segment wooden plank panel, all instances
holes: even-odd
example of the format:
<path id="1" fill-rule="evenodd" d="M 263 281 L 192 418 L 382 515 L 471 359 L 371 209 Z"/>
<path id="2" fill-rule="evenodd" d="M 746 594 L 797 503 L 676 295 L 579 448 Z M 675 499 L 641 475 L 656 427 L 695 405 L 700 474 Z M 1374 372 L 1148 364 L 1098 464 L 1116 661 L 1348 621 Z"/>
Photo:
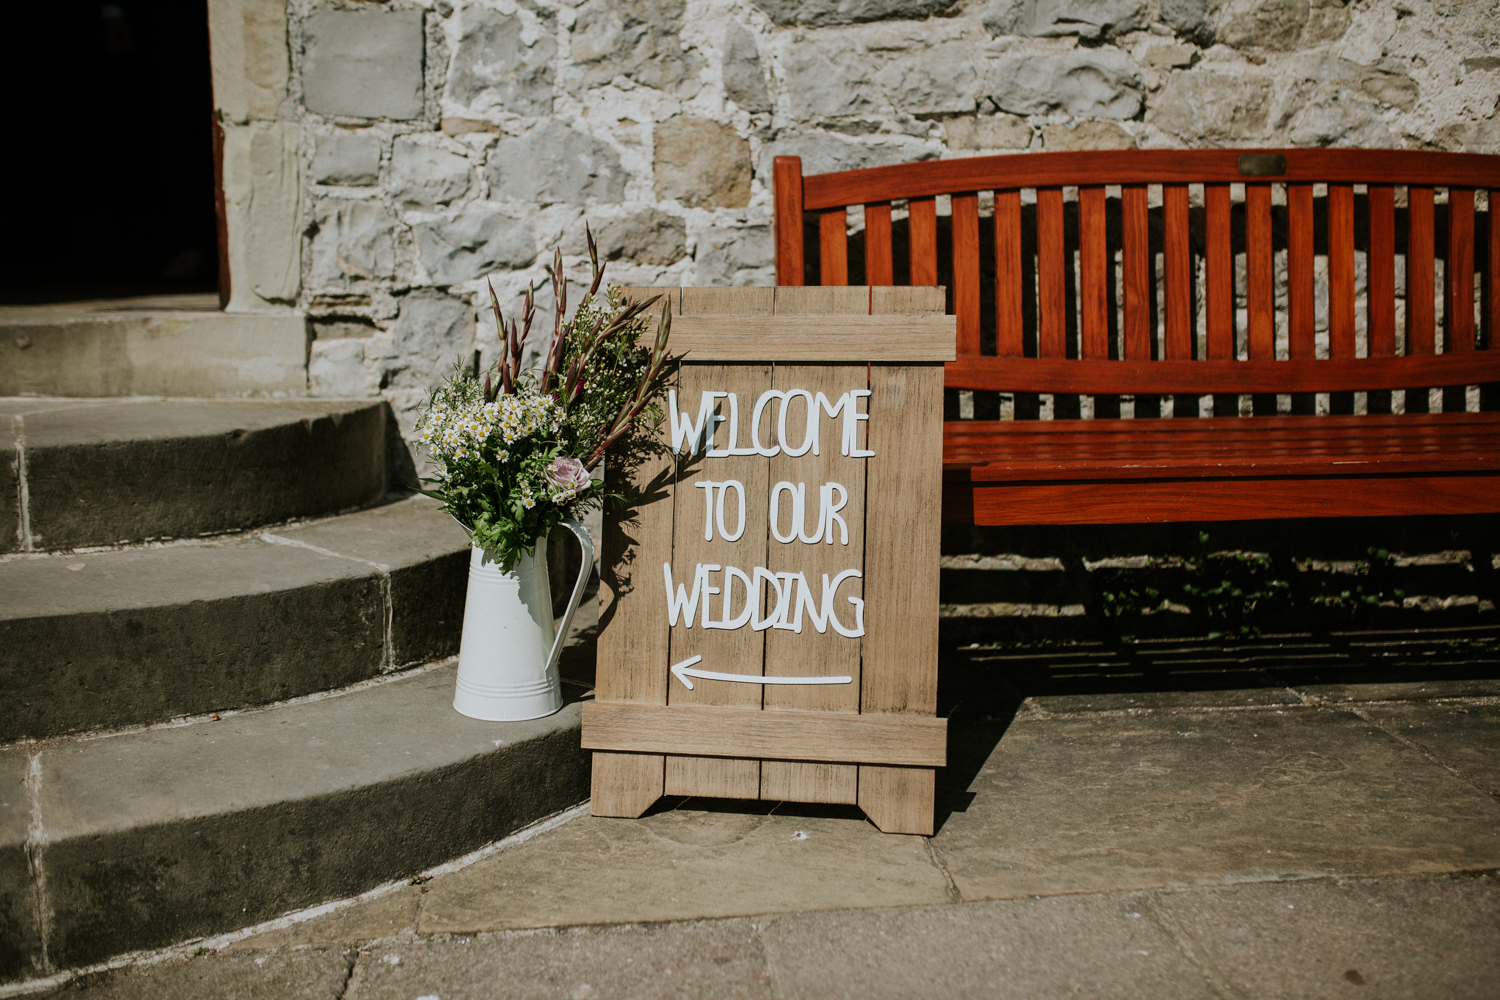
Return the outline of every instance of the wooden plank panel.
<path id="1" fill-rule="evenodd" d="M 1149 222 L 1146 186 L 1125 186 L 1122 192 L 1122 263 L 1124 294 L 1123 325 L 1123 358 L 1146 361 L 1152 358 L 1151 344 L 1154 338 L 1151 326 L 1151 304 L 1154 286 L 1152 260 L 1149 243 Z"/>
<path id="2" fill-rule="evenodd" d="M 671 345 L 672 352 L 677 354 L 677 337 L 681 324 L 685 321 L 690 329 L 703 318 L 702 314 L 733 314 L 739 321 L 747 316 L 769 315 L 773 310 L 778 291 L 775 287 L 737 286 L 733 287 L 689 287 L 673 290 L 679 299 L 674 311 Z"/>
<path id="3" fill-rule="evenodd" d="M 726 361 L 751 355 L 773 360 L 808 362 L 827 361 L 940 361 L 956 359 L 956 316 L 857 316 L 829 314 L 816 323 L 817 339 L 807 337 L 808 323 L 769 316 L 684 315 L 673 320 L 671 349 L 693 362 Z M 865 285 L 844 288 L 828 287 L 827 291 L 847 291 L 867 304 L 871 293 Z"/>
<path id="4" fill-rule="evenodd" d="M 1408 221 L 1406 275 L 1406 353 L 1410 355 L 1435 353 L 1435 229 L 1434 191 L 1430 188 L 1411 187 L 1408 191 Z"/>
<path id="5" fill-rule="evenodd" d="M 912 285 L 937 285 L 937 237 L 936 204 L 934 198 L 911 198 L 908 203 L 908 218 L 910 253 L 910 281 Z"/>
<path id="6" fill-rule="evenodd" d="M 1475 348 L 1474 275 L 1475 198 L 1473 189 L 1449 188 L 1447 258 L 1445 264 L 1445 352 L 1470 351 Z"/>
<path id="7" fill-rule="evenodd" d="M 782 337 L 790 336 L 789 331 L 802 330 L 805 339 L 807 320 L 800 318 L 780 318 L 819 315 L 820 332 L 825 327 L 835 330 L 857 329 L 866 326 L 873 330 L 884 320 L 871 324 L 867 316 L 871 289 L 867 286 L 825 287 L 779 288 L 774 290 L 774 308 L 777 318 L 756 316 L 747 320 L 756 332 L 740 340 L 740 348 L 755 353 L 756 345 L 765 344 L 766 330 L 774 329 L 783 331 Z M 809 360 L 864 360 L 859 358 L 812 358 Z M 780 355 L 756 354 L 768 360 L 781 360 Z"/>
<path id="8" fill-rule="evenodd" d="M 953 291 L 954 312 L 957 319 L 958 353 L 976 355 L 980 354 L 980 275 L 978 195 L 972 192 L 952 195 Z"/>
<path id="9" fill-rule="evenodd" d="M 856 765 L 815 763 L 798 761 L 768 761 L 762 761 L 760 799 L 770 801 L 808 802 L 855 805 L 858 801 L 857 791 L 859 770 Z"/>
<path id="10" fill-rule="evenodd" d="M 1163 247 L 1164 358 L 1172 360 L 1191 359 L 1194 353 L 1192 267 L 1190 235 L 1189 193 L 1187 185 L 1175 184 L 1163 186 L 1164 243 Z"/>
<path id="11" fill-rule="evenodd" d="M 935 773 L 932 769 L 861 766 L 859 770 L 859 805 L 878 829 L 885 833 L 931 836 L 934 830 Z"/>
<path id="12" fill-rule="evenodd" d="M 1205 297 L 1207 358 L 1229 360 L 1235 359 L 1234 288 L 1234 273 L 1231 236 L 1231 192 L 1228 184 L 1205 185 Z"/>
<path id="13" fill-rule="evenodd" d="M 1275 358 L 1275 320 L 1274 265 L 1271 213 L 1271 187 L 1267 184 L 1246 184 L 1246 279 L 1248 356 L 1252 359 L 1270 360 Z"/>
<path id="14" fill-rule="evenodd" d="M 1368 270 L 1367 321 L 1368 353 L 1370 357 L 1391 357 L 1395 355 L 1395 235 L 1394 188 L 1390 186 L 1370 186 L 1368 198 L 1370 226 L 1367 264 Z"/>
<path id="15" fill-rule="evenodd" d="M 841 208 L 820 212 L 819 221 L 820 243 L 820 284 L 827 286 L 848 286 L 848 266 L 846 210 Z"/>
<path id="16" fill-rule="evenodd" d="M 1234 183 L 1250 179 L 1241 169 L 1242 155 L 1284 156 L 1286 169 L 1275 178 L 1288 183 L 1349 183 L 1447 185 L 1500 188 L 1500 164 L 1490 155 L 1382 149 L 1377 157 L 1364 150 L 1290 148 L 1253 150 L 1137 150 L 1054 152 L 962 158 L 876 167 L 806 177 L 804 188 L 807 207 L 812 210 L 896 198 L 915 198 L 957 191 L 1101 184 Z"/>
<path id="17" fill-rule="evenodd" d="M 1091 524 L 1266 519 L 1300 517 L 1398 516 L 1424 514 L 1500 514 L 1500 475 L 1450 476 L 1351 477 L 1254 480 L 1239 478 L 1158 482 L 1071 483 L 962 487 L 972 497 L 945 499 L 945 511 L 972 512 L 971 517 L 948 521 L 986 526 L 1056 524 Z M 1359 497 L 1359 504 L 1350 504 L 1351 495 Z"/>
<path id="18" fill-rule="evenodd" d="M 945 293 L 941 286 L 892 286 L 871 288 L 870 311 L 873 316 L 884 316 L 892 314 L 901 314 L 907 316 L 944 316 L 946 308 Z"/>
<path id="19" fill-rule="evenodd" d="M 1234 361 L 1160 362 L 969 358 L 945 365 L 947 388 L 1001 391 L 1106 394 L 1300 393 L 1366 390 L 1421 385 L 1475 384 L 1500 379 L 1500 366 L 1488 354 L 1424 355 L 1400 358 L 1338 359 L 1286 361 Z"/>
<path id="20" fill-rule="evenodd" d="M 1037 270 L 1038 292 L 1037 316 L 1039 357 L 1062 358 L 1066 356 L 1066 265 L 1064 226 L 1064 201 L 1061 187 L 1037 190 Z"/>
<path id="21" fill-rule="evenodd" d="M 1004 357 L 1019 357 L 1023 355 L 1023 316 L 1021 200 L 1019 190 L 995 191 L 995 232 L 997 339 L 997 354 Z"/>
<path id="22" fill-rule="evenodd" d="M 1354 216 L 1354 194 L 1352 186 L 1335 184 L 1328 188 L 1328 312 L 1330 357 L 1351 358 L 1356 355 L 1355 305 Z"/>
<path id="23" fill-rule="evenodd" d="M 804 284 L 804 254 L 803 239 L 804 183 L 800 156 L 776 156 L 773 161 L 773 180 L 775 205 L 774 232 L 776 251 L 776 285 L 800 286 Z"/>
<path id="24" fill-rule="evenodd" d="M 893 260 L 891 206 L 889 200 L 865 205 L 865 282 L 871 286 L 893 286 Z"/>
<path id="25" fill-rule="evenodd" d="M 748 754 L 759 758 L 821 762 L 867 761 L 884 765 L 937 767 L 946 765 L 947 720 L 930 716 L 763 711 L 743 708 L 682 708 L 585 702 L 582 708 L 587 727 L 583 748 L 705 757 L 723 754 Z M 758 796 L 759 784 L 749 797 Z"/>
<path id="26" fill-rule="evenodd" d="M 1079 195 L 1079 295 L 1080 358 L 1108 359 L 1108 283 L 1110 275 L 1105 220 L 1106 192 L 1103 186 L 1081 188 Z"/>
<path id="27" fill-rule="evenodd" d="M 1287 256 L 1289 354 L 1291 358 L 1315 358 L 1314 234 L 1313 187 L 1309 184 L 1289 184 L 1287 188 L 1288 243 Z"/>
<path id="28" fill-rule="evenodd" d="M 591 782 L 591 816 L 634 818 L 641 815 L 664 794 L 664 757 L 659 754 L 643 754 L 596 751 L 593 755 Z"/>

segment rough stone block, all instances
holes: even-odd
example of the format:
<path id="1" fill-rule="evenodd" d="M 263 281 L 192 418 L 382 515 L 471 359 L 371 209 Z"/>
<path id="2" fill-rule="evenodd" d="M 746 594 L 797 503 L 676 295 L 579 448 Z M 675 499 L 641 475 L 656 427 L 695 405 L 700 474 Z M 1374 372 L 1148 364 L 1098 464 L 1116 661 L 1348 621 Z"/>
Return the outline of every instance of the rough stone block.
<path id="1" fill-rule="evenodd" d="M 247 125 L 225 125 L 223 179 L 232 287 L 229 312 L 258 312 L 290 309 L 301 293 L 301 239 L 303 227 L 303 159 L 299 124 L 294 121 L 253 121 Z"/>
<path id="2" fill-rule="evenodd" d="M 1251 47 L 1282 51 L 1289 51 L 1296 48 L 1309 19 L 1309 0 L 1229 0 L 1219 14 L 1219 25 L 1216 35 L 1218 41 L 1236 47 Z"/>
<path id="3" fill-rule="evenodd" d="M 593 230 L 600 255 L 607 260 L 622 260 L 655 265 L 668 265 L 681 259 L 686 253 L 686 226 L 684 220 L 653 208 L 630 215 L 601 221 Z M 578 253 L 587 252 L 581 226 L 573 242 Z"/>
<path id="4" fill-rule="evenodd" d="M 375 184 L 378 178 L 381 155 L 381 143 L 378 136 L 358 133 L 340 132 L 334 134 L 317 136 L 313 161 L 313 178 L 316 183 L 357 186 Z"/>
<path id="5" fill-rule="evenodd" d="M 982 23 L 995 35 L 1017 35 L 1037 37 L 1077 36 L 1085 39 L 1108 38 L 1145 27 L 1148 21 L 1146 3 L 1141 0 L 991 0 L 982 16 Z"/>
<path id="6" fill-rule="evenodd" d="M 800 155 L 804 174 L 814 174 L 933 159 L 939 156 L 938 152 L 925 145 L 894 142 L 865 143 L 824 132 L 809 132 L 802 135 L 779 139 L 762 147 L 758 173 L 769 182 L 774 157 L 782 155 Z"/>
<path id="7" fill-rule="evenodd" d="M 1010 115 L 999 114 L 991 116 L 969 117 L 950 119 L 944 123 L 948 148 L 953 149 L 976 150 L 999 149 L 1026 149 L 1031 143 L 1033 136 L 1032 127 L 1024 120 Z"/>
<path id="8" fill-rule="evenodd" d="M 606 142 L 572 128 L 557 120 L 548 120 L 516 137 L 502 139 L 491 153 L 487 170 L 493 198 L 508 200 L 513 199 L 538 204 L 565 203 L 579 205 L 589 200 L 615 204 L 623 200 L 626 176 L 618 155 Z"/>
<path id="9" fill-rule="evenodd" d="M 402 298 L 399 316 L 392 330 L 396 359 L 384 369 L 384 383 L 390 387 L 427 390 L 435 387 L 451 374 L 455 361 L 468 362 L 472 356 L 475 323 L 473 310 L 467 302 L 433 291 L 415 291 Z"/>
<path id="10" fill-rule="evenodd" d="M 42 954 L 38 918 L 34 906 L 33 883 L 25 848 L 31 813 L 29 793 L 25 785 L 29 756 L 25 749 L 12 747 L 0 751 L 0 983 L 36 976 L 42 973 Z"/>
<path id="11" fill-rule="evenodd" d="M 1152 103 L 1146 119 L 1164 130 L 1185 138 L 1199 137 L 1211 141 L 1247 138 L 1262 135 L 1266 132 L 1272 87 L 1268 76 L 1201 69 L 1172 75 Z"/>
<path id="12" fill-rule="evenodd" d="M 658 199 L 675 199 L 687 207 L 743 208 L 749 204 L 751 173 L 750 144 L 729 126 L 705 118 L 678 114 L 655 127 L 655 192 Z"/>
<path id="13" fill-rule="evenodd" d="M 1075 125 L 1050 125 L 1042 127 L 1043 149 L 1051 151 L 1116 149 L 1133 148 L 1136 144 L 1134 137 L 1121 126 L 1113 122 L 1082 122 Z"/>
<path id="14" fill-rule="evenodd" d="M 424 109 L 424 46 L 423 13 L 420 9 L 387 12 L 319 10 L 303 21 L 303 89 L 306 108 L 320 114 L 404 120 L 419 117 Z"/>
<path id="15" fill-rule="evenodd" d="M 460 39 L 451 65 L 446 92 L 450 100 L 477 110 L 499 110 L 525 116 L 542 116 L 552 114 L 554 65 L 557 49 L 555 38 L 545 32 L 538 33 L 528 42 L 524 22 L 519 14 L 502 14 L 488 7 L 475 5 L 464 7 L 459 16 Z"/>
<path id="16" fill-rule="evenodd" d="M 1436 130 L 1435 137 L 1438 144 L 1446 149 L 1468 152 L 1493 154 L 1500 153 L 1500 116 L 1493 116 L 1481 122 L 1463 122 L 1443 126 Z"/>
<path id="17" fill-rule="evenodd" d="M 357 398 L 375 395 L 377 388 L 373 383 L 366 361 L 365 338 L 316 339 L 311 346 L 308 370 L 309 384 L 312 395 L 328 398 Z"/>
<path id="18" fill-rule="evenodd" d="M 467 158 L 441 149 L 420 145 L 411 139 L 397 139 L 393 147 L 389 187 L 393 195 L 409 206 L 432 206 L 443 205 L 463 196 L 471 188 L 470 164 Z"/>
<path id="19" fill-rule="evenodd" d="M 877 92 L 869 76 L 871 67 L 868 59 L 851 47 L 841 44 L 821 46 L 809 40 L 789 49 L 780 60 L 785 87 L 785 98 L 792 116 L 799 120 L 843 117 L 876 110 L 877 105 L 871 96 Z"/>
<path id="20" fill-rule="evenodd" d="M 1377 72 L 1366 76 L 1361 82 L 1361 87 L 1365 92 L 1383 103 L 1404 111 L 1411 111 L 1419 99 L 1420 91 L 1417 82 L 1406 74 Z"/>
<path id="21" fill-rule="evenodd" d="M 1161 0 L 1161 20 L 1176 31 L 1178 35 L 1204 48 L 1214 44 L 1215 19 L 1221 0 Z"/>
<path id="22" fill-rule="evenodd" d="M 228 717 L 220 722 L 145 732 L 43 753 L 42 816 L 49 832 L 46 872 L 53 915 L 48 955 L 60 966 L 85 965 L 128 950 L 158 947 L 271 919 L 291 910 L 351 895 L 466 853 L 588 797 L 589 754 L 579 750 L 579 708 L 576 702 L 550 718 L 521 723 L 490 723 L 464 718 L 451 711 L 455 671 L 449 667 L 330 699 Z"/>
<path id="23" fill-rule="evenodd" d="M 944 13 L 955 6 L 956 0 L 754 0 L 756 6 L 778 24 L 819 27 L 882 20 L 918 19 Z"/>
<path id="24" fill-rule="evenodd" d="M 699 285 L 726 285 L 743 283 L 736 280 L 736 275 L 747 270 L 769 268 L 774 264 L 772 234 L 769 224 L 739 228 L 716 228 L 708 230 L 697 237 L 696 280 Z"/>
<path id="25" fill-rule="evenodd" d="M 685 0 L 587 0 L 579 7 L 572 30 L 572 58 L 579 83 L 584 90 L 607 84 L 619 77 L 686 99 L 695 95 L 702 85 L 698 74 L 704 62 L 695 49 L 684 50 L 680 38 L 686 6 Z"/>
<path id="26" fill-rule="evenodd" d="M 380 202 L 325 199 L 318 203 L 315 217 L 318 229 L 313 241 L 312 279 L 320 285 L 337 285 L 349 279 L 391 278 L 395 267 L 394 234 L 395 219 Z"/>
<path id="27" fill-rule="evenodd" d="M 1045 114 L 1061 110 L 1078 117 L 1125 119 L 1133 118 L 1141 107 L 1142 97 L 1138 67 L 1128 55 L 1116 48 L 1104 46 L 1052 54 L 1034 53 L 1004 56 L 989 64 L 989 96 L 1002 110 L 1021 115 Z"/>
<path id="28" fill-rule="evenodd" d="M 270 702 L 349 684 L 380 673 L 386 614 L 380 579 L 372 567 L 304 549 L 254 539 L 212 546 L 129 550 L 6 564 L 0 580 L 0 678 L 8 695 L 0 709 L 0 739 L 41 738 L 92 728 L 152 723 L 178 716 Z"/>
<path id="29" fill-rule="evenodd" d="M 874 73 L 874 79 L 897 110 L 914 115 L 973 112 L 976 107 L 976 98 L 980 89 L 980 78 L 973 61 L 971 46 L 959 40 L 905 51 Z"/>
<path id="30" fill-rule="evenodd" d="M 737 22 L 732 22 L 725 32 L 722 62 L 722 74 L 726 95 L 742 109 L 753 113 L 771 110 L 772 106 L 754 35 Z"/>
<path id="31" fill-rule="evenodd" d="M 525 267 L 536 261 L 537 249 L 527 220 L 508 214 L 494 204 L 470 203 L 456 219 L 422 223 L 412 228 L 422 262 L 434 282 L 440 285 L 450 285 L 478 278 L 502 266 Z"/>
<path id="32" fill-rule="evenodd" d="M 383 410 L 377 405 L 298 402 L 124 401 L 26 416 L 29 519 L 34 545 L 40 549 L 56 549 L 241 530 L 298 516 L 328 514 L 379 498 L 385 486 Z"/>
<path id="33" fill-rule="evenodd" d="M 1309 96 L 1287 123 L 1291 144 L 1299 146 L 1330 146 L 1388 148 L 1399 145 L 1382 120 L 1380 107 L 1362 92 L 1342 87 L 1318 90 Z"/>

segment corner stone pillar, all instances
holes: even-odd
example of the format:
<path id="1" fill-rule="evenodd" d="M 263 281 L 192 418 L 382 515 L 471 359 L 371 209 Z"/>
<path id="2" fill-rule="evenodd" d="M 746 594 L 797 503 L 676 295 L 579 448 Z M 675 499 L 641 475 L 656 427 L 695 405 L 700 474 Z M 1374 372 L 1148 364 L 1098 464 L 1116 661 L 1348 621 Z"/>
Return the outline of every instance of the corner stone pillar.
<path id="1" fill-rule="evenodd" d="M 210 40 L 215 115 L 224 132 L 223 177 L 231 295 L 225 311 L 247 313 L 291 312 L 300 293 L 303 184 L 301 174 L 300 131 L 289 94 L 290 67 L 285 0 L 208 0 Z"/>

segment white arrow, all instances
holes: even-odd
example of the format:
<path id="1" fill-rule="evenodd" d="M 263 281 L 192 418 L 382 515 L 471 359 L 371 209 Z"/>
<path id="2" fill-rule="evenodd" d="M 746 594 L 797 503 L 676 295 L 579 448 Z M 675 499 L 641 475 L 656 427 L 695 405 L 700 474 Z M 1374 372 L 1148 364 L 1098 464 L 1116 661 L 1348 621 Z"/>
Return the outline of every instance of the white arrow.
<path id="1" fill-rule="evenodd" d="M 695 689 L 691 677 L 743 683 L 808 685 L 825 684 L 845 684 L 852 683 L 852 676 L 789 677 L 734 674 L 695 669 L 691 669 L 692 665 L 703 660 L 700 654 L 670 666 L 670 671 L 690 690 Z"/>

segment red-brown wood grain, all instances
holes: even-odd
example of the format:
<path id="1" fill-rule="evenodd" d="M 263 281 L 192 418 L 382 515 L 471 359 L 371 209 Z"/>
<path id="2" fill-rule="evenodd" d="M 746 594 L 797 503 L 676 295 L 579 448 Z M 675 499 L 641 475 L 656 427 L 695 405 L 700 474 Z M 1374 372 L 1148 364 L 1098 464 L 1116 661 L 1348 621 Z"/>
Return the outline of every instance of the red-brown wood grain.
<path id="1" fill-rule="evenodd" d="M 1486 258 L 1482 291 L 1484 299 L 1483 303 L 1485 347 L 1497 350 L 1497 341 L 1500 337 L 1500 190 L 1492 188 L 1488 193 Z"/>
<path id="2" fill-rule="evenodd" d="M 952 195 L 953 287 L 953 306 L 957 321 L 957 349 L 959 354 L 979 355 L 980 351 L 980 306 L 981 296 L 978 193 L 962 193 Z"/>
<path id="3" fill-rule="evenodd" d="M 1388 185 L 1371 185 L 1368 193 L 1369 225 L 1367 322 L 1368 351 L 1369 357 L 1390 357 L 1395 355 L 1395 231 L 1394 188 Z"/>
<path id="4" fill-rule="evenodd" d="M 827 286 L 848 286 L 847 222 L 846 209 L 839 208 L 821 212 L 819 216 L 820 256 L 820 284 Z"/>
<path id="5" fill-rule="evenodd" d="M 937 285 L 937 222 L 935 198 L 910 198 L 908 205 L 909 214 L 910 260 L 910 280 L 912 285 Z"/>
<path id="6" fill-rule="evenodd" d="M 1163 186 L 1164 239 L 1163 243 L 1164 359 L 1179 360 L 1192 358 L 1194 344 L 1193 321 L 1192 263 L 1189 224 L 1189 189 L 1184 183 Z"/>
<path id="7" fill-rule="evenodd" d="M 1432 354 L 1435 350 L 1435 231 L 1434 192 L 1431 187 L 1413 187 L 1408 188 L 1408 223 L 1406 269 L 1406 350 L 1407 355 Z M 1416 385 L 1443 383 L 1412 383 Z"/>
<path id="8" fill-rule="evenodd" d="M 1475 198 L 1473 189 L 1449 188 L 1447 258 L 1445 264 L 1445 352 L 1473 350 L 1475 346 L 1474 301 L 1474 262 Z"/>
<path id="9" fill-rule="evenodd" d="M 1287 189 L 1287 216 L 1288 220 L 1287 259 L 1289 357 L 1309 360 L 1315 356 L 1314 200 L 1312 184 L 1288 184 Z"/>
<path id="10" fill-rule="evenodd" d="M 1205 239 L 1204 258 L 1206 345 L 1208 359 L 1230 360 L 1235 357 L 1234 297 L 1234 277 L 1231 230 L 1231 192 L 1229 184 L 1207 184 L 1205 188 Z"/>
<path id="11" fill-rule="evenodd" d="M 1270 360 L 1275 358 L 1275 314 L 1273 237 L 1271 216 L 1272 200 L 1270 184 L 1246 184 L 1246 272 L 1247 326 L 1247 352 L 1250 359 Z"/>
<path id="12" fill-rule="evenodd" d="M 997 341 L 997 354 L 1003 357 L 1020 357 L 1023 353 L 1023 318 L 1021 198 L 1018 190 L 995 192 L 995 230 Z"/>
<path id="13" fill-rule="evenodd" d="M 865 204 L 865 284 L 873 286 L 889 286 L 894 284 L 891 208 L 889 201 Z"/>
<path id="14" fill-rule="evenodd" d="M 776 249 L 776 280 L 778 285 L 797 286 L 804 284 L 804 256 L 802 222 L 804 207 L 804 184 L 800 156 L 777 156 L 773 161 L 773 181 L 775 192 L 774 238 Z"/>
<path id="15" fill-rule="evenodd" d="M 1081 188 L 1079 194 L 1079 302 L 1080 358 L 1106 359 L 1108 355 L 1108 293 L 1109 265 L 1106 237 L 1106 190 L 1101 185 Z"/>
<path id="16" fill-rule="evenodd" d="M 1356 352 L 1355 307 L 1354 213 L 1354 193 L 1352 185 L 1334 183 L 1328 190 L 1328 297 L 1329 353 L 1334 358 L 1353 358 Z"/>
<path id="17" fill-rule="evenodd" d="M 1064 226 L 1064 200 L 1061 188 L 1046 188 L 1037 190 L 1037 263 L 1038 297 L 1037 304 L 1038 356 L 1050 358 L 1066 357 L 1066 264 Z"/>
<path id="18" fill-rule="evenodd" d="M 1153 270 L 1149 239 L 1148 191 L 1144 185 L 1124 186 L 1122 193 L 1122 270 L 1124 299 L 1123 314 L 1123 357 L 1132 360 L 1149 360 L 1152 355 L 1151 303 L 1153 295 Z"/>

